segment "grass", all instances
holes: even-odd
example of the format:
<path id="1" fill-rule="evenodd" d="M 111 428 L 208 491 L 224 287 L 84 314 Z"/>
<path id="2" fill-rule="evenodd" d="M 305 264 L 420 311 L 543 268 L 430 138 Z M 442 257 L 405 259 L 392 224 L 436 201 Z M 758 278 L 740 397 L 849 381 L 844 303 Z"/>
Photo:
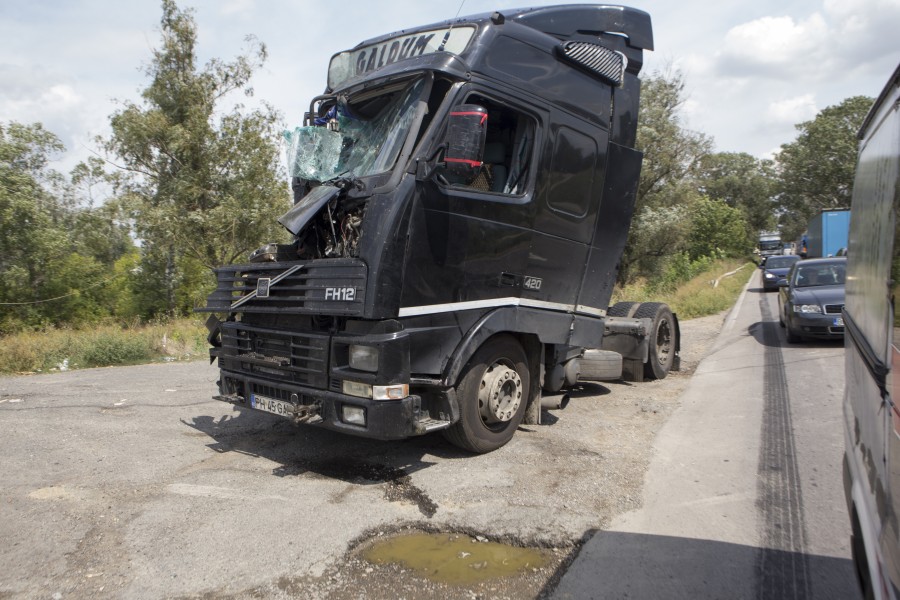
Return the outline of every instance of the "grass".
<path id="1" fill-rule="evenodd" d="M 208 356 L 207 332 L 199 319 L 181 319 L 163 323 L 128 327 L 109 325 L 82 330 L 59 329 L 10 335 L 0 339 L 0 373 L 38 373 L 82 368 L 204 358 Z M 732 306 L 753 270 L 754 264 L 738 261 L 717 261 L 711 269 L 670 292 L 653 291 L 644 282 L 615 289 L 612 302 L 623 300 L 666 302 L 681 320 L 716 314 Z"/>
<path id="2" fill-rule="evenodd" d="M 3 337 L 0 346 L 0 373 L 35 373 L 104 366 L 137 364 L 160 361 L 189 360 L 208 356 L 207 333 L 201 321 L 193 319 L 181 319 L 168 322 L 139 326 L 106 325 L 87 329 L 52 329 L 44 331 L 21 333 Z"/>
<path id="3" fill-rule="evenodd" d="M 738 260 L 723 260 L 715 262 L 710 270 L 679 286 L 675 290 L 667 292 L 652 291 L 646 284 L 641 282 L 621 288 L 616 288 L 613 295 L 612 303 L 625 300 L 642 302 L 655 301 L 667 303 L 681 320 L 716 314 L 729 308 L 733 305 L 750 276 L 754 271 L 755 265 L 749 261 L 745 263 Z"/>

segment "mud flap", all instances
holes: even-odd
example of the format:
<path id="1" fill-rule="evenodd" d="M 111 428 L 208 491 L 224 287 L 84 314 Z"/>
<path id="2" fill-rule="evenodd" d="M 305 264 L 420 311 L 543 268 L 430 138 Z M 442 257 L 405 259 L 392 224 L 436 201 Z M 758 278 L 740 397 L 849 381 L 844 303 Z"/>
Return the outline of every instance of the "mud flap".
<path id="1" fill-rule="evenodd" d="M 526 350 L 528 354 L 530 369 L 530 375 L 531 383 L 529 387 L 529 397 L 522 423 L 532 425 L 541 425 L 541 399 L 543 368 L 544 349 L 542 345 L 530 345 Z"/>

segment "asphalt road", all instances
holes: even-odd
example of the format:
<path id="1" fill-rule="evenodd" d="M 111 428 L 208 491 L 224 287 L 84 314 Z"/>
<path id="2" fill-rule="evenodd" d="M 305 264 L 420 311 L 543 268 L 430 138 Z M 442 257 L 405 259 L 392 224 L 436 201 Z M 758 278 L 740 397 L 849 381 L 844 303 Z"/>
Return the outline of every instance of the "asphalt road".
<path id="1" fill-rule="evenodd" d="M 619 516 L 606 528 L 593 534 L 555 591 L 555 598 L 815 598 L 854 599 L 860 597 L 850 558 L 849 525 L 842 489 L 842 438 L 843 342 L 813 341 L 788 345 L 778 321 L 777 293 L 762 291 L 758 272 L 728 318 L 717 343 L 696 372 L 679 406 L 658 435 L 645 481 L 643 507 Z"/>
<path id="2" fill-rule="evenodd" d="M 604 527 L 614 515 L 637 507 L 653 436 L 674 408 L 694 369 L 722 326 L 722 316 L 683 323 L 683 371 L 658 382 L 589 384 L 575 391 L 567 409 L 545 414 L 542 426 L 522 426 L 508 445 L 487 455 L 471 456 L 450 445 L 436 434 L 399 442 L 376 442 L 291 423 L 285 419 L 212 400 L 218 371 L 203 362 L 160 364 L 0 378 L 0 598 L 321 598 L 325 599 L 472 596 L 519 599 L 547 593 L 587 532 Z M 546 566 L 478 585 L 439 585 L 402 569 L 371 565 L 351 557 L 358 543 L 406 528 L 470 533 L 491 540 L 542 548 L 549 558 Z"/>
<path id="3" fill-rule="evenodd" d="M 775 294 L 762 294 L 753 283 L 731 316 L 684 322 L 685 371 L 658 382 L 593 384 L 578 391 L 565 411 L 547 414 L 545 425 L 522 427 L 509 445 L 485 456 L 469 456 L 435 436 L 385 444 L 293 424 L 277 417 L 212 401 L 218 371 L 202 362 L 161 364 L 0 379 L 0 598 L 396 598 L 447 597 L 448 591 L 399 572 L 356 564 L 347 554 L 356 543 L 405 526 L 485 535 L 491 539 L 541 547 L 552 553 L 560 570 L 485 588 L 454 588 L 453 597 L 521 598 L 552 594 L 560 598 L 852 598 L 856 591 L 849 559 L 847 518 L 842 496 L 840 406 L 843 346 L 831 342 L 787 346 L 775 316 Z"/>

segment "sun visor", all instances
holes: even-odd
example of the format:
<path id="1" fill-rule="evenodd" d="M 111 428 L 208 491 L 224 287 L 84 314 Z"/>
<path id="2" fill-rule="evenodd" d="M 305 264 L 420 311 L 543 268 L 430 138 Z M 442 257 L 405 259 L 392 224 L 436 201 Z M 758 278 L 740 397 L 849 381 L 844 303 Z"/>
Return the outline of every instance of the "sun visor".
<path id="1" fill-rule="evenodd" d="M 310 220 L 330 201 L 338 196 L 341 190 L 335 186 L 322 185 L 314 188 L 287 212 L 279 218 L 278 222 L 295 235 L 299 234 Z"/>

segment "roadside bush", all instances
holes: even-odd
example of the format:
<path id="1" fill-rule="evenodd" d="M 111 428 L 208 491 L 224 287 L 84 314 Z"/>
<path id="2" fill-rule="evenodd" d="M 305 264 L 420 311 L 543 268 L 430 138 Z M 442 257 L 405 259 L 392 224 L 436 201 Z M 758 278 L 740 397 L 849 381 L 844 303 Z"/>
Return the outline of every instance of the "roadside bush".
<path id="1" fill-rule="evenodd" d="M 724 269 L 706 273 L 695 278 L 685 285 L 680 287 L 672 296 L 671 306 L 681 319 L 688 319 L 715 314 L 731 308 L 756 267 L 751 263 L 739 264 L 735 261 L 724 261 Z M 723 275 L 735 271 L 733 275 L 725 276 Z"/>
<path id="2" fill-rule="evenodd" d="M 82 362 L 79 366 L 92 367 L 141 363 L 151 358 L 151 350 L 143 336 L 118 335 L 111 332 L 104 332 L 94 337 L 83 351 Z"/>
<path id="3" fill-rule="evenodd" d="M 660 276 L 651 283 L 652 292 L 674 292 L 679 287 L 713 268 L 717 260 L 721 260 L 722 256 L 703 256 L 692 260 L 688 252 L 679 252 L 671 257 L 664 267 Z"/>
<path id="4" fill-rule="evenodd" d="M 48 328 L 42 331 L 23 332 L 0 337 L 0 373 L 31 373 L 80 368 L 132 364 L 162 360 L 189 360 L 208 357 L 207 332 L 198 320 L 181 319 L 165 322 L 161 321 L 148 325 L 133 323 L 127 326 L 109 324 L 90 330 L 77 330 Z"/>
<path id="5" fill-rule="evenodd" d="M 642 279 L 623 287 L 616 287 L 610 304 L 620 301 L 634 301 L 641 302 L 654 301 L 667 303 L 681 320 L 716 314 L 732 306 L 752 273 L 754 267 L 753 263 L 733 259 L 710 261 L 708 266 L 684 283 L 668 287 L 657 282 L 652 284 Z M 673 278 L 683 276 L 695 268 L 699 269 L 705 265 L 704 261 L 690 261 L 683 258 L 673 268 Z"/>

